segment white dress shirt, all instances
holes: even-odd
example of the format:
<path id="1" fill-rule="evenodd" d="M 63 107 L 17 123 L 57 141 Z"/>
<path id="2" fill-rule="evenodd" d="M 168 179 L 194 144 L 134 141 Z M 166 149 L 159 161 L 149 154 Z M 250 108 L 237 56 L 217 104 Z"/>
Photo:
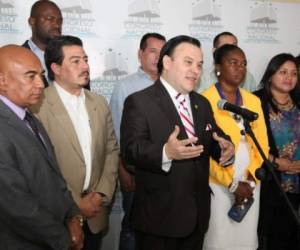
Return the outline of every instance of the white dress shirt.
<path id="1" fill-rule="evenodd" d="M 85 102 L 85 96 L 84 91 L 82 88 L 80 95 L 76 96 L 71 94 L 65 90 L 58 84 L 54 81 L 54 85 L 57 91 L 59 96 L 63 103 L 70 117 L 72 122 L 80 144 L 84 158 L 86 169 L 86 174 L 83 189 L 83 191 L 88 189 L 91 177 L 91 158 L 92 160 L 91 153 L 91 131 L 88 113 L 87 112 Z"/>

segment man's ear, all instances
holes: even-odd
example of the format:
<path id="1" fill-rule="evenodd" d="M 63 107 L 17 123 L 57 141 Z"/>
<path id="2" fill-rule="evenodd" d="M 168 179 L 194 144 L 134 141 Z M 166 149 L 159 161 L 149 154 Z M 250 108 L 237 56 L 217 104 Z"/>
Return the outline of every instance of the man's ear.
<path id="1" fill-rule="evenodd" d="M 32 27 L 35 25 L 36 19 L 33 17 L 29 17 L 28 20 L 28 24 Z"/>
<path id="2" fill-rule="evenodd" d="M 138 51 L 138 59 L 140 63 L 141 61 L 141 57 L 143 52 L 140 48 Z"/>
<path id="3" fill-rule="evenodd" d="M 55 76 L 56 75 L 60 75 L 61 66 L 59 64 L 53 63 L 52 62 L 51 66 L 50 66 Z"/>
<path id="4" fill-rule="evenodd" d="M 166 54 L 163 58 L 163 69 L 168 70 L 169 70 L 171 65 L 172 61 L 171 57 L 170 57 L 167 55 Z"/>
<path id="5" fill-rule="evenodd" d="M 0 84 L 2 84 L 4 80 L 4 76 L 2 72 L 0 72 Z"/>
<path id="6" fill-rule="evenodd" d="M 5 76 L 1 71 L 0 73 L 0 90 L 1 92 L 5 91 L 5 90 L 7 86 L 6 79 L 5 81 Z"/>

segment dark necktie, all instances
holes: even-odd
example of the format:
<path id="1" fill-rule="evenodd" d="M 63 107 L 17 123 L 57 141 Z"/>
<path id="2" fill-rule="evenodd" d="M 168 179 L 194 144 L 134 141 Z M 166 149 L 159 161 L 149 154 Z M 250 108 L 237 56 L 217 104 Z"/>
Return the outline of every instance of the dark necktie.
<path id="1" fill-rule="evenodd" d="M 42 138 L 36 122 L 34 119 L 33 115 L 30 112 L 26 111 L 26 114 L 24 120 L 27 121 L 27 122 L 31 129 L 33 133 L 37 138 L 45 149 L 47 151 L 45 144 Z"/>

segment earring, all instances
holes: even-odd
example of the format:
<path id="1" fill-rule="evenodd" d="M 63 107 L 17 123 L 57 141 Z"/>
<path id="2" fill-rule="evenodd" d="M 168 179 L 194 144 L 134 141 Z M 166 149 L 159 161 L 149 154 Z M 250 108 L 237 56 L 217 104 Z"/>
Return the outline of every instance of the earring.
<path id="1" fill-rule="evenodd" d="M 219 72 L 218 70 L 216 73 L 217 76 L 220 76 L 221 74 L 220 70 Z"/>

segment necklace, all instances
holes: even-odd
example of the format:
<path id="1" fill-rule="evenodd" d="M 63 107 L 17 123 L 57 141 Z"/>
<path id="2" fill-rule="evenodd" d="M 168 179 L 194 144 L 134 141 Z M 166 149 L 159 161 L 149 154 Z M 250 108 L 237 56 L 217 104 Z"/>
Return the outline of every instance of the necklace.
<path id="1" fill-rule="evenodd" d="M 278 109 L 282 110 L 287 111 L 291 110 L 294 106 L 294 104 L 292 100 L 292 99 L 289 98 L 285 103 L 281 103 L 279 102 L 274 98 L 272 99 L 274 103 L 275 103 L 278 108 Z"/>

